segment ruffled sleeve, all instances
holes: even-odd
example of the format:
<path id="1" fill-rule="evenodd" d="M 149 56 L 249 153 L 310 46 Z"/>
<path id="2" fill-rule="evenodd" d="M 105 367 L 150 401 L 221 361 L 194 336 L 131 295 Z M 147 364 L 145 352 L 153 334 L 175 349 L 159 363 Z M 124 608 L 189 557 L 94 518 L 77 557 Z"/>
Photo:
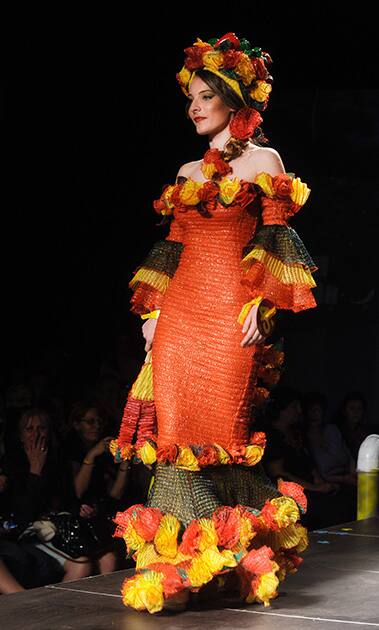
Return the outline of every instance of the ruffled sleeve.
<path id="1" fill-rule="evenodd" d="M 243 250 L 242 268 L 243 272 L 242 283 L 250 289 L 252 303 L 258 303 L 263 299 L 271 303 L 274 309 L 289 309 L 296 312 L 317 306 L 312 290 L 316 285 L 312 275 L 317 268 L 300 237 L 295 230 L 288 225 L 288 221 L 304 205 L 311 191 L 304 182 L 290 174 L 284 173 L 273 177 L 267 173 L 259 173 L 253 183 L 258 187 L 262 210 L 260 223 L 253 237 Z"/>
<path id="2" fill-rule="evenodd" d="M 156 242 L 140 265 L 135 269 L 133 277 L 129 283 L 129 287 L 133 290 L 133 294 L 131 298 L 131 312 L 142 316 L 146 314 L 156 312 L 161 306 L 166 292 L 171 280 L 174 275 L 179 264 L 181 253 L 184 246 L 182 242 L 182 230 L 176 219 L 172 215 L 169 234 L 166 238 Z"/>

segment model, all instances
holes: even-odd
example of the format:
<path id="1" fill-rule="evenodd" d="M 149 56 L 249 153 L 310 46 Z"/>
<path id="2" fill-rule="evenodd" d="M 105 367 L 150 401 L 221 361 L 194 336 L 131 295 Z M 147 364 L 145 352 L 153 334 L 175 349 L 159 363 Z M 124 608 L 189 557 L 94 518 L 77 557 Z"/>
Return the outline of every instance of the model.
<path id="1" fill-rule="evenodd" d="M 280 480 L 277 489 L 267 477 L 260 462 L 265 448 L 265 435 L 252 427 L 255 410 L 267 400 L 270 387 L 278 381 L 284 356 L 277 346 L 265 343 L 277 309 L 303 310 L 316 306 L 313 294 L 315 265 L 296 232 L 287 223 L 309 197 L 309 187 L 292 174 L 285 173 L 280 154 L 264 145 L 261 113 L 267 105 L 271 88 L 270 55 L 230 32 L 219 39 L 198 42 L 185 50 L 185 63 L 177 78 L 188 101 L 188 115 L 198 134 L 208 136 L 209 148 L 202 159 L 181 166 L 174 184 L 165 187 L 160 198 L 154 202 L 155 210 L 170 227 L 167 237 L 157 242 L 132 277 L 132 311 L 146 320 L 143 326 L 147 355 L 140 373 L 130 390 L 118 439 L 110 447 L 117 461 L 132 460 L 155 466 L 154 479 L 146 505 L 136 505 L 116 515 L 116 535 L 124 538 L 129 553 L 136 560 L 136 573 L 124 582 L 122 590 L 125 605 L 155 613 L 166 607 L 185 606 L 188 596 L 213 580 L 228 585 L 228 575 L 238 576 L 241 595 L 247 602 L 259 601 L 268 606 L 285 574 L 295 572 L 307 543 L 307 533 L 299 519 L 306 509 L 306 498 L 300 485 Z"/>

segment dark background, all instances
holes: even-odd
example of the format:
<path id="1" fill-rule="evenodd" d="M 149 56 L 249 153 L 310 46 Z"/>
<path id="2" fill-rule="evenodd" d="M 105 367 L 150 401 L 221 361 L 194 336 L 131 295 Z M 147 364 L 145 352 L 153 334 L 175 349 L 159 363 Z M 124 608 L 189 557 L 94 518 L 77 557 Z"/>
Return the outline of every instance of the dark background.
<path id="1" fill-rule="evenodd" d="M 104 362 L 119 368 L 126 384 L 135 378 L 144 355 L 140 319 L 129 313 L 129 279 L 154 242 L 167 235 L 151 206 L 165 184 L 173 181 L 181 163 L 201 158 L 207 147 L 206 139 L 198 137 L 184 113 L 185 100 L 174 78 L 183 65 L 183 50 L 199 37 L 204 40 L 233 31 L 269 52 L 273 59 L 273 90 L 263 127 L 271 145 L 280 152 L 286 169 L 307 182 L 313 192 L 306 206 L 292 222 L 319 266 L 316 276 L 318 308 L 304 313 L 283 315 L 277 332 L 286 335 L 286 381 L 303 390 L 322 389 L 334 405 L 349 388 L 361 389 L 367 398 L 372 422 L 379 413 L 379 401 L 376 395 L 379 362 L 377 237 L 378 231 L 378 197 L 376 179 L 379 130 L 376 24 L 365 2 L 348 9 L 344 3 L 299 3 L 235 2 L 229 5 L 187 4 L 138 9 L 135 15 L 112 9 L 78 15 L 78 11 L 21 15 L 10 23 L 4 48 L 6 75 L 2 74 L 4 147 L 2 230 L 2 389 L 33 371 L 54 365 L 70 395 L 78 395 L 83 384 L 93 381 Z"/>

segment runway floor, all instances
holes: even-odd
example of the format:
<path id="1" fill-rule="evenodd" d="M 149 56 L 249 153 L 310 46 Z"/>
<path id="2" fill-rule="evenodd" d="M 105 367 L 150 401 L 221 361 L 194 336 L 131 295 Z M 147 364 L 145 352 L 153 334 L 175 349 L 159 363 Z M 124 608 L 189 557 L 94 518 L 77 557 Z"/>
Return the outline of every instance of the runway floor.
<path id="1" fill-rule="evenodd" d="M 133 571 L 120 571 L 102 576 L 97 576 L 63 584 L 52 585 L 0 598 L 0 628 L 6 630 L 146 630 L 163 628 L 170 630 L 185 628 L 210 630 L 228 628 L 238 629 L 273 630 L 323 630 L 379 628 L 379 517 L 353 522 L 310 533 L 310 547 L 304 555 L 304 561 L 298 573 L 288 577 L 280 586 L 279 597 L 266 609 L 262 604 L 246 605 L 232 598 L 219 600 L 209 603 L 199 601 L 183 613 L 176 614 L 165 612 L 154 615 L 134 611 L 121 604 L 120 587 L 125 576 Z"/>

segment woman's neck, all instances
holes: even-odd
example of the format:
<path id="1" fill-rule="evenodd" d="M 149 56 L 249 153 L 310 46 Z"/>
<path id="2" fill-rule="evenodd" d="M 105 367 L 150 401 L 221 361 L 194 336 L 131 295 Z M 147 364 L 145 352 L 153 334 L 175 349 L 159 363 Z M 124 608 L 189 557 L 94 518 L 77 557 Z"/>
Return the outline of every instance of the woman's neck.
<path id="1" fill-rule="evenodd" d="M 211 149 L 218 149 L 221 151 L 223 150 L 225 145 L 231 136 L 229 125 L 228 125 L 224 129 L 213 136 L 209 136 L 209 144 Z"/>

